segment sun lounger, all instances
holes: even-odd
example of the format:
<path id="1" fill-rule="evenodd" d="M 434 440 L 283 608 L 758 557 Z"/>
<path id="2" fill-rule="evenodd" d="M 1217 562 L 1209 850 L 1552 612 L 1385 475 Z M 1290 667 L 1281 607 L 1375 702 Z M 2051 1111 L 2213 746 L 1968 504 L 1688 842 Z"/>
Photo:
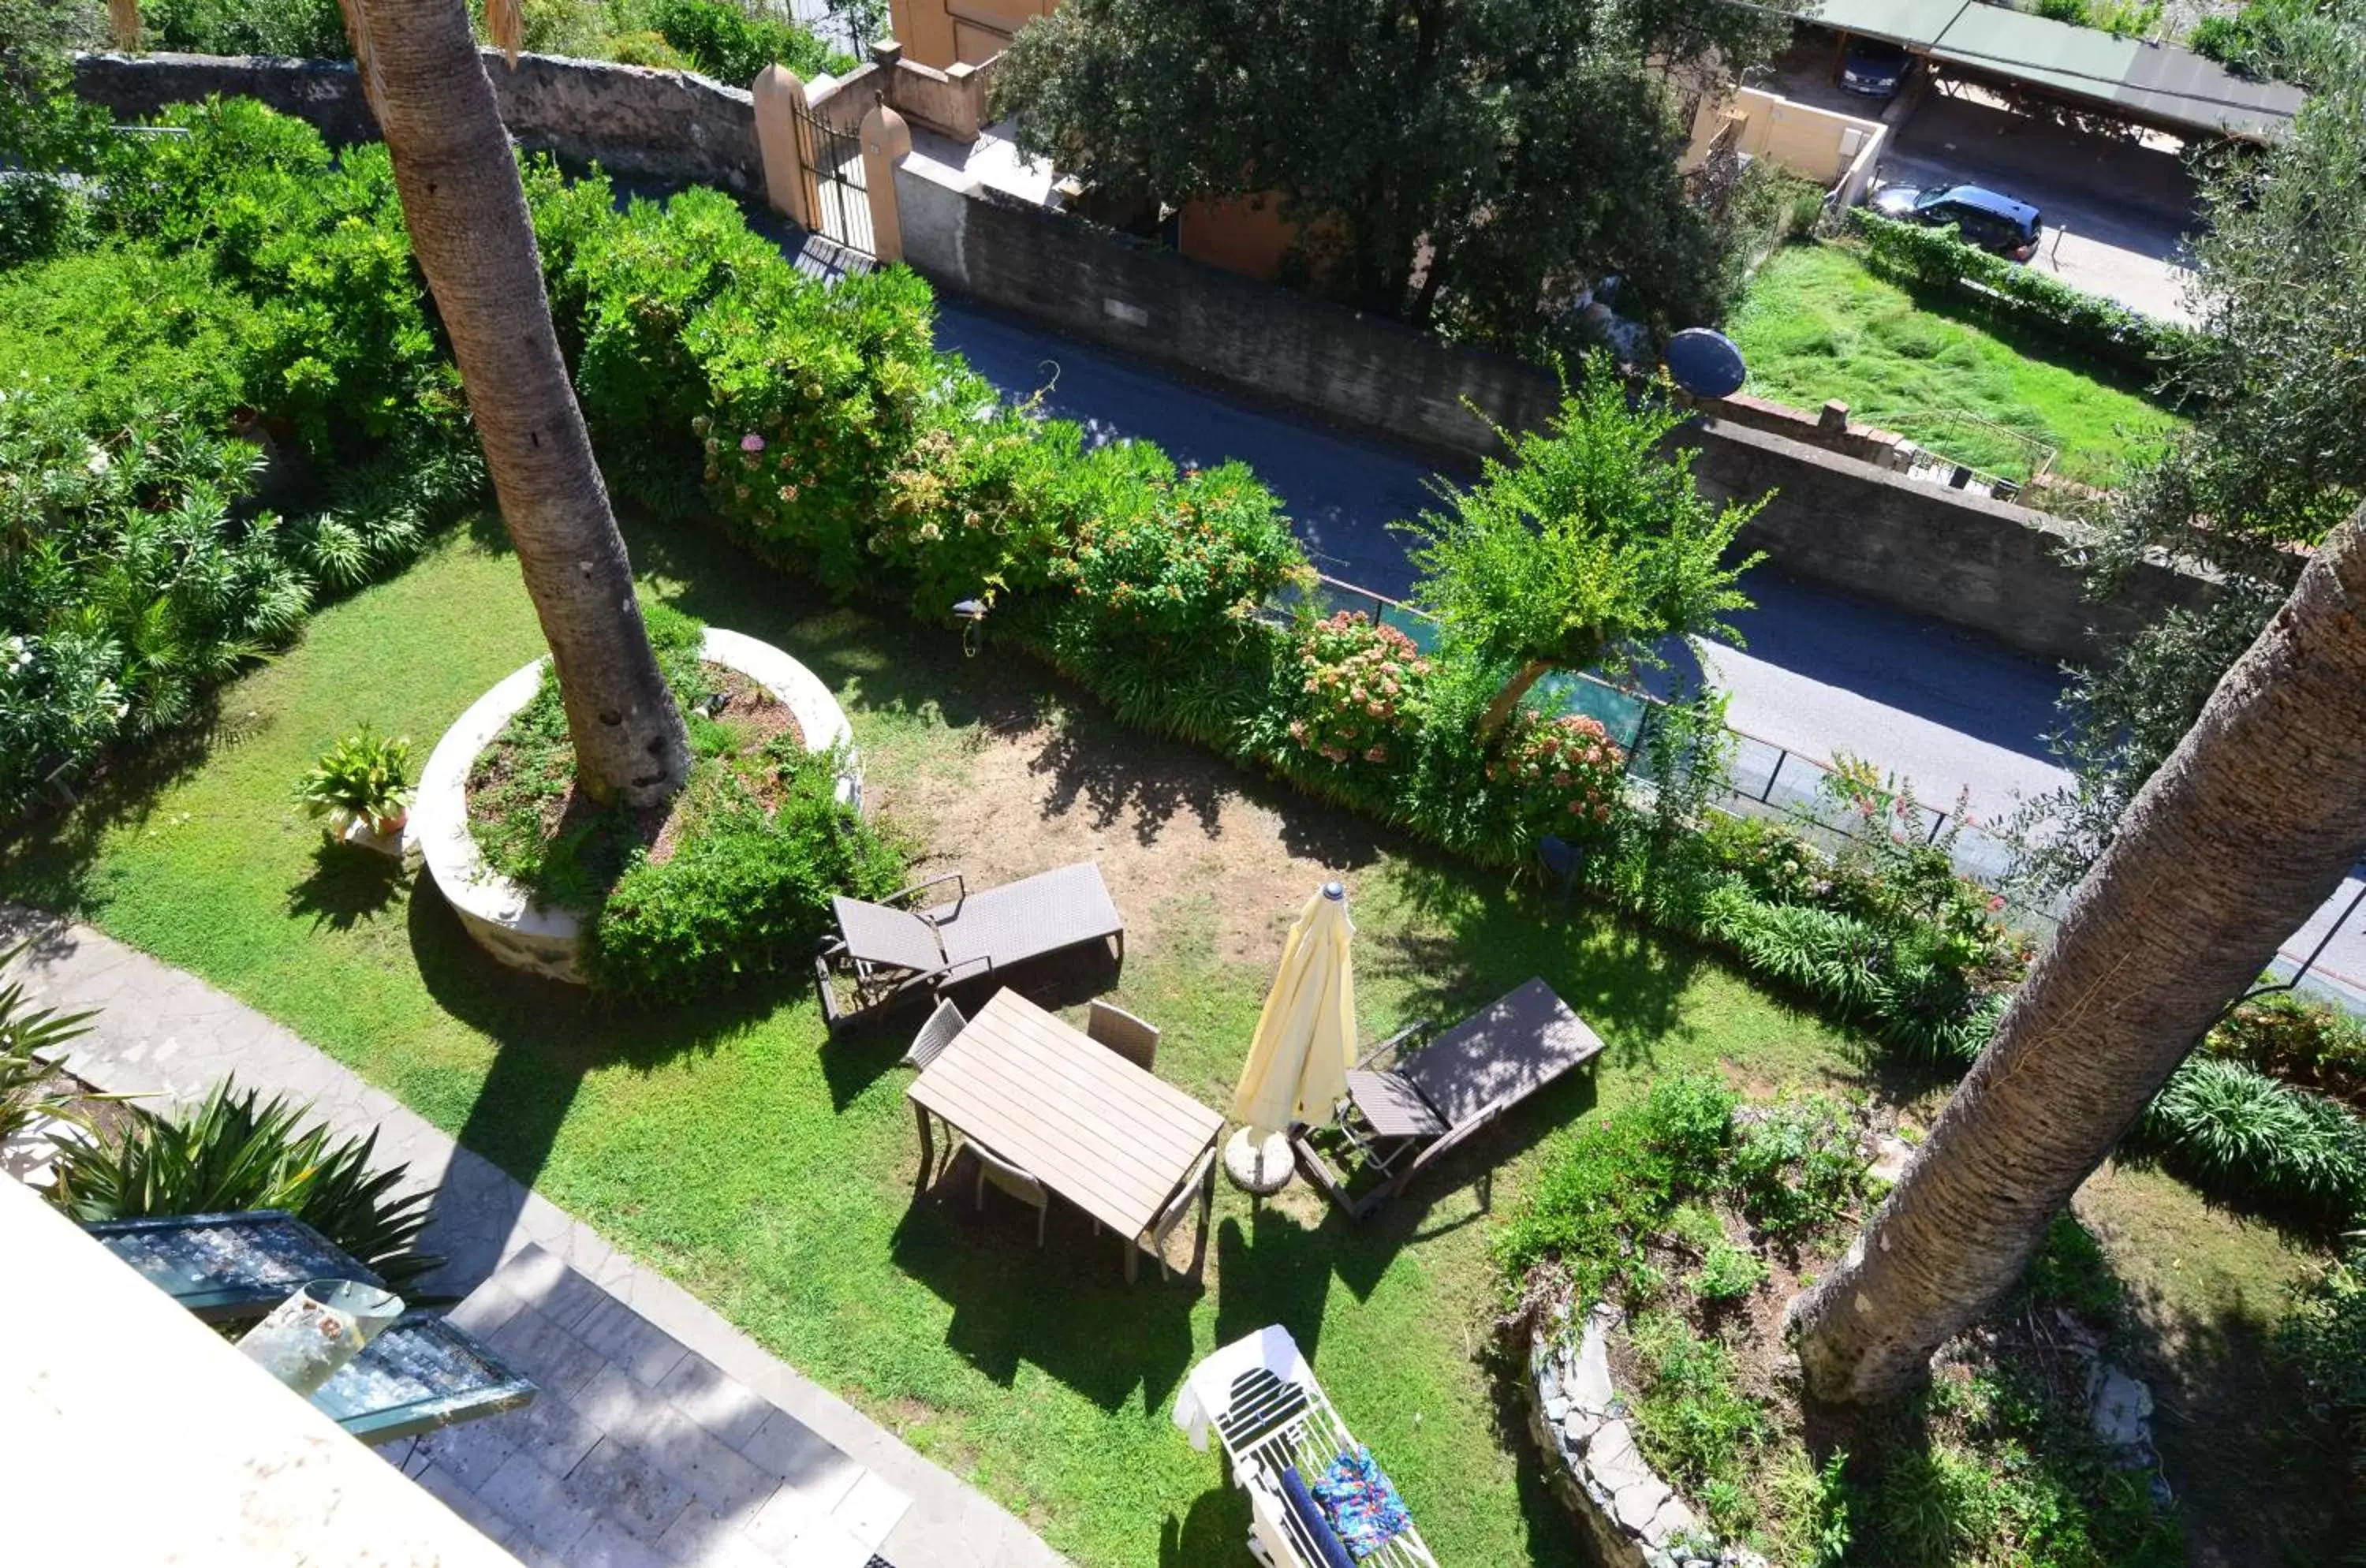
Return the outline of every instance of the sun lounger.
<path id="1" fill-rule="evenodd" d="M 1372 1168 L 1389 1176 L 1382 1186 L 1349 1201 L 1337 1177 L 1301 1135 L 1296 1144 L 1317 1179 L 1356 1218 L 1367 1214 L 1469 1137 L 1513 1107 L 1602 1053 L 1603 1042 L 1540 978 L 1531 980 L 1408 1055 L 1402 1049 L 1414 1030 L 1387 1041 L 1349 1074 L 1339 1125 Z"/>
<path id="2" fill-rule="evenodd" d="M 936 994 L 948 985 L 991 976 L 1031 960 L 1100 942 L 1114 941 L 1116 959 L 1123 961 L 1123 925 L 1096 865 L 1085 862 L 971 895 L 958 873 L 934 877 L 876 904 L 840 897 L 831 900 L 839 934 L 825 940 L 816 958 L 816 983 L 824 1016 L 831 1029 L 913 996 Z M 948 883 L 955 889 L 952 901 L 915 909 L 906 903 Z M 851 1002 L 840 999 L 841 986 L 851 994 Z"/>
<path id="3" fill-rule="evenodd" d="M 1215 1351 L 1188 1375 L 1172 1415 L 1197 1448 L 1204 1449 L 1209 1430 L 1216 1432 L 1231 1465 L 1234 1481 L 1250 1495 L 1250 1552 L 1268 1568 L 1322 1568 L 1346 1556 L 1329 1518 L 1309 1498 L 1338 1461 L 1360 1459 L 1363 1450 L 1334 1409 L 1290 1334 L 1279 1326 L 1268 1326 Z M 1356 1560 L 1360 1568 L 1436 1568 L 1436 1560 L 1408 1515 L 1401 1515 L 1402 1525 Z"/>

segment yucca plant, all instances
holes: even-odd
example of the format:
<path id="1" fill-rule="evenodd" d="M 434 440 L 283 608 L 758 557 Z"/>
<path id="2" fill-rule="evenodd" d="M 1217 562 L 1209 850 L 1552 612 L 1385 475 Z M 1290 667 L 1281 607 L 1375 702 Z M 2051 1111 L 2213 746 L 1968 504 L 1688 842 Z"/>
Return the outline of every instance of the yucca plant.
<path id="1" fill-rule="evenodd" d="M 15 1138 L 40 1120 L 52 1119 L 81 1124 L 84 1119 L 73 1096 L 64 1089 L 47 1053 L 86 1032 L 95 1010 L 62 1014 L 53 1008 L 31 1008 L 20 979 L 0 988 L 0 1144 Z M 31 946 L 28 939 L 0 953 L 0 970 L 4 970 Z"/>
<path id="2" fill-rule="evenodd" d="M 378 834 L 397 831 L 404 823 L 412 794 L 410 785 L 411 743 L 407 737 L 381 738 L 366 726 L 332 746 L 299 781 L 298 796 L 310 817 L 326 818 L 332 837 L 358 820 Z"/>
<path id="3" fill-rule="evenodd" d="M 52 1199 L 76 1219 L 86 1222 L 276 1208 L 287 1211 L 381 1275 L 397 1291 L 441 1265 L 443 1258 L 416 1249 L 432 1199 L 425 1192 L 398 1193 L 407 1168 L 371 1168 L 376 1135 L 336 1142 L 325 1122 L 302 1123 L 310 1107 L 238 1089 L 233 1077 L 219 1083 L 200 1104 L 175 1113 L 140 1112 L 113 1134 L 61 1149 Z"/>

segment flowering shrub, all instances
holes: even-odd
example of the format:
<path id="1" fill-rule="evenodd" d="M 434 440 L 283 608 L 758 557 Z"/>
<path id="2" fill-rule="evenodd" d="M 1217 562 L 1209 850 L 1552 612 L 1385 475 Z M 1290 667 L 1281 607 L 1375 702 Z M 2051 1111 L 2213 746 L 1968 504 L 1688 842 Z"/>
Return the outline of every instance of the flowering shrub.
<path id="1" fill-rule="evenodd" d="M 1311 626 L 1299 649 L 1305 697 L 1305 716 L 1290 722 L 1290 736 L 1303 751 L 1336 763 L 1358 761 L 1382 765 L 1399 758 L 1405 739 L 1419 728 L 1426 711 L 1425 690 L 1433 667 L 1406 633 L 1383 624 L 1375 625 L 1360 613 L 1341 612 Z"/>
<path id="2" fill-rule="evenodd" d="M 1572 837 L 1606 829 L 1619 804 L 1627 755 L 1597 719 L 1572 714 L 1549 720 L 1523 709 L 1499 760 L 1487 765 L 1488 777 L 1506 784 L 1516 792 L 1519 815 L 1537 831 Z"/>
<path id="3" fill-rule="evenodd" d="M 1055 565 L 1054 576 L 1106 622 L 1110 633 L 1164 643 L 1202 636 L 1214 626 L 1245 621 L 1303 560 L 1274 494 L 1238 462 L 1177 476 L 1161 457 L 1148 479 L 1131 494 L 1111 495 L 1112 506 L 1086 516 L 1076 529 L 1072 557 Z"/>

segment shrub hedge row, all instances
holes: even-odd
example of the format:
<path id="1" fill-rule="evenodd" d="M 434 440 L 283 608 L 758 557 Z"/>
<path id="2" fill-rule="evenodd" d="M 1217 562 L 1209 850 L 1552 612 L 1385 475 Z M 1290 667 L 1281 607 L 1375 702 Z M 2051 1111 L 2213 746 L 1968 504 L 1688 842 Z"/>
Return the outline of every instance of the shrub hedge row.
<path id="1" fill-rule="evenodd" d="M 1954 876 L 1944 852 L 1875 834 L 1836 863 L 1778 828 L 1699 825 L 1718 764 L 1714 710 L 1674 709 L 1635 762 L 1654 787 L 1621 795 L 1605 820 L 1553 795 L 1553 772 L 1589 790 L 1592 770 L 1502 765 L 1593 751 L 1606 737 L 1568 734 L 1531 713 L 1501 754 L 1482 749 L 1473 723 L 1507 672 L 1459 656 L 1420 669 L 1368 628 L 1259 612 L 1309 572 L 1273 495 L 1242 467 L 1185 471 L 1141 443 L 1089 446 L 1078 427 L 1003 406 L 987 382 L 932 345 L 928 287 L 901 268 L 823 286 L 801 276 L 715 191 L 620 206 L 603 177 L 570 182 L 538 160 L 525 176 L 558 327 L 614 489 L 664 518 L 714 517 L 756 552 L 824 584 L 944 626 L 955 599 L 988 599 L 995 628 L 1096 692 L 1125 720 L 1190 739 L 1485 865 L 1525 866 L 1548 826 L 1582 846 L 1586 884 L 1604 899 L 1729 953 L 1745 966 L 1891 1043 L 1944 1062 L 1975 1055 L 2022 962 L 1986 892 Z M 206 258 L 208 277 L 265 318 L 240 379 L 305 450 L 443 443 L 465 427 L 425 295 L 406 254 L 382 150 L 357 148 L 332 164 L 309 128 L 238 101 L 178 107 L 167 118 L 186 136 L 137 139 L 117 154 L 91 227 L 111 244 Z M 1337 744 L 1340 682 L 1370 681 L 1385 670 L 1408 701 L 1369 702 L 1358 751 Z M 2202 1166 L 2237 1189 L 2243 1167 Z M 2270 1197 L 2296 1190 L 2281 1178 L 2255 1183 Z M 308 335 L 278 321 L 287 311 L 313 324 Z"/>
<path id="2" fill-rule="evenodd" d="M 1851 222 L 1870 267 L 1898 281 L 1955 297 L 1977 310 L 2044 330 L 2072 348 L 2134 377 L 2149 378 L 2190 340 L 2189 330 L 2146 316 L 2109 299 L 2077 288 L 2037 266 L 2017 264 L 1962 241 L 1952 228 L 1941 229 L 1896 220 L 1861 208 L 1851 210 Z"/>

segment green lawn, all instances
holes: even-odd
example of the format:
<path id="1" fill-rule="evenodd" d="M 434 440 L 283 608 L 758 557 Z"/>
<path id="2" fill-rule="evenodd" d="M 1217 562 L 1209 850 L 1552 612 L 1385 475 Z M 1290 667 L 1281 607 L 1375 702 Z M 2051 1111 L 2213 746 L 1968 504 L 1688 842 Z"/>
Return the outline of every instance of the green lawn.
<path id="1" fill-rule="evenodd" d="M 1611 1043 L 1595 1081 L 1564 1085 L 1440 1171 L 1425 1195 L 1354 1227 L 1300 1192 L 1256 1213 L 1227 1190 L 1217 1203 L 1206 1284 L 1121 1283 L 1116 1244 L 1068 1214 L 1040 1254 L 1016 1209 L 913 1197 L 918 1149 L 894 1038 L 826 1043 L 811 998 L 791 980 L 683 1011 L 633 1013 L 497 969 L 470 945 L 432 887 L 328 859 L 289 797 L 293 778 L 319 748 L 362 720 L 429 744 L 471 699 L 539 648 L 513 561 L 468 536 L 446 541 L 404 575 L 321 614 L 295 649 L 227 690 L 214 730 L 140 781 L 121 780 L 71 821 L 0 851 L 0 895 L 73 910 L 276 1017 L 711 1302 L 763 1343 L 996 1496 L 1087 1565 L 1245 1562 L 1241 1495 L 1171 1427 L 1166 1409 L 1183 1371 L 1216 1343 L 1274 1321 L 1296 1334 L 1344 1414 L 1394 1473 L 1444 1562 L 1577 1564 L 1575 1532 L 1505 1414 L 1484 1356 L 1494 1300 L 1477 1171 L 1493 1167 L 1493 1210 L 1515 1202 L 1552 1128 L 1639 1094 L 1656 1074 L 1720 1063 L 1752 1088 L 1801 1079 L 1911 1096 L 1928 1085 L 1873 1083 L 1849 1043 L 1705 958 L 1594 915 L 1556 915 L 1345 818 L 1071 708 L 1057 684 L 994 648 L 965 660 L 951 640 L 827 607 L 698 532 L 636 528 L 630 543 L 649 584 L 693 614 L 786 646 L 841 694 L 885 810 L 934 860 L 998 870 L 1097 850 L 1135 933 L 1118 998 L 1165 1029 L 1160 1072 L 1221 1107 L 1258 1007 L 1279 931 L 1322 873 L 1346 875 L 1354 893 L 1364 1032 L 1465 1008 L 1540 973 Z M 2252 1240 L 2239 1267 L 2254 1280 L 2292 1270 L 2293 1253 Z M 2225 1221 L 2196 1212 L 2187 1227 L 2198 1247 Z"/>
<path id="2" fill-rule="evenodd" d="M 2052 471 L 2087 483 L 2109 486 L 2124 471 L 2134 455 L 2158 442 L 2178 423 L 2124 378 L 2086 366 L 2040 333 L 1972 322 L 1924 306 L 1911 291 L 1870 274 L 1848 250 L 1828 243 L 1780 247 L 1761 268 L 1729 327 L 1749 367 L 1748 392 L 1812 411 L 1834 397 L 1849 403 L 1852 419 L 1901 433 L 1934 451 L 1989 471 L 2026 479 L 2046 446 L 2057 449 Z"/>

